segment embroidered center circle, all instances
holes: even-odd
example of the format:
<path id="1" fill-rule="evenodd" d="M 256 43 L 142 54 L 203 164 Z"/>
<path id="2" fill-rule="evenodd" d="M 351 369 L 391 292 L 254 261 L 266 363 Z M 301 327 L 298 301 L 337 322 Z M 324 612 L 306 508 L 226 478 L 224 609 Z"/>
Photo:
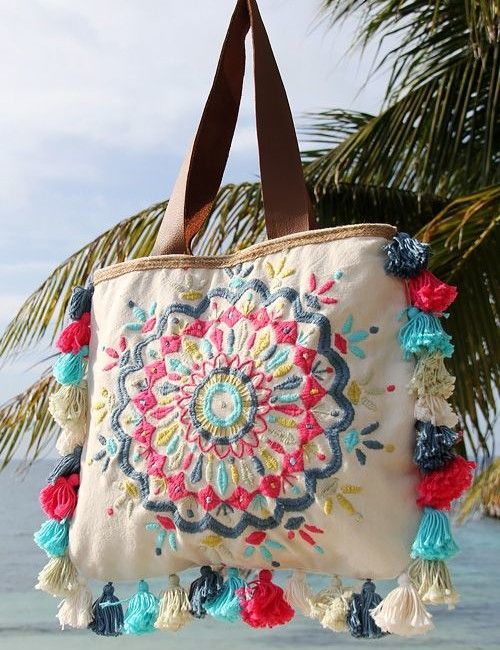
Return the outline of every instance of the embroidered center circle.
<path id="1" fill-rule="evenodd" d="M 206 442 L 211 441 L 215 444 L 230 444 L 235 442 L 243 436 L 253 427 L 258 401 L 254 388 L 249 377 L 239 370 L 227 367 L 213 369 L 196 387 L 193 393 L 189 407 L 191 421 Z"/>

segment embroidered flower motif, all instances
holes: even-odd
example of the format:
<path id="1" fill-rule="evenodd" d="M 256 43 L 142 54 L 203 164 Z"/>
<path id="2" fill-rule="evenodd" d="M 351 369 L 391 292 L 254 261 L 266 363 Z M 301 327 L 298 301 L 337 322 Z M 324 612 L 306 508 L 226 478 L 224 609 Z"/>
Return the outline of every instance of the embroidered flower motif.
<path id="1" fill-rule="evenodd" d="M 286 513 L 303 512 L 314 503 L 316 480 L 334 475 L 343 464 L 338 435 L 350 425 L 354 413 L 344 391 L 349 379 L 348 365 L 334 349 L 325 344 L 331 332 L 329 319 L 309 306 L 303 307 L 298 291 L 282 285 L 294 273 L 281 258 L 266 269 L 280 287 L 275 293 L 261 280 L 251 279 L 251 267 L 240 266 L 225 270 L 231 287 L 214 287 L 204 297 L 170 305 L 161 309 L 151 308 L 148 315 L 132 301 L 128 303 L 139 323 L 150 323 L 146 330 L 134 328 L 110 355 L 117 373 L 117 402 L 111 418 L 122 469 L 127 477 L 136 481 L 143 506 L 158 513 L 169 513 L 180 532 L 199 532 L 206 530 L 224 538 L 241 536 L 248 526 L 257 524 L 260 531 L 277 527 Z M 334 281 L 317 282 L 314 290 L 324 304 Z M 269 552 L 269 544 L 263 544 L 262 554 Z"/>
<path id="2" fill-rule="evenodd" d="M 315 551 L 321 554 L 324 554 L 324 549 L 316 541 L 312 535 L 323 534 L 324 530 L 316 526 L 305 523 L 305 519 L 303 516 L 299 516 L 288 519 L 284 526 L 288 531 L 287 535 L 289 540 L 294 540 L 297 533 L 301 539 L 311 546 L 312 546 Z"/>
<path id="3" fill-rule="evenodd" d="M 348 398 L 354 406 L 362 405 L 369 410 L 373 411 L 377 411 L 377 406 L 373 398 L 382 395 L 386 392 L 393 393 L 395 389 L 395 386 L 391 384 L 386 386 L 385 389 L 373 384 L 372 382 L 373 376 L 373 371 L 360 380 L 352 379 L 349 383 L 346 389 L 346 394 Z"/>
<path id="4" fill-rule="evenodd" d="M 166 539 L 172 552 L 177 552 L 177 546 L 176 527 L 171 517 L 156 515 L 156 522 L 148 522 L 145 526 L 146 530 L 151 531 L 158 531 L 156 538 L 155 552 L 158 556 L 162 555 L 164 543 Z"/>
<path id="5" fill-rule="evenodd" d="M 376 334 L 378 331 L 378 326 L 371 326 L 369 331 L 361 330 L 353 330 L 354 319 L 352 315 L 349 315 L 339 332 L 334 332 L 334 345 L 342 354 L 346 354 L 349 352 L 361 359 L 364 359 L 366 355 L 364 351 L 359 344 L 367 339 L 370 334 Z"/>
<path id="6" fill-rule="evenodd" d="M 362 486 L 351 484 L 342 484 L 338 478 L 333 478 L 321 486 L 317 493 L 317 500 L 323 506 L 323 510 L 326 515 L 331 515 L 334 511 L 334 503 L 336 502 L 341 509 L 351 516 L 353 516 L 357 521 L 361 521 L 362 516 L 357 510 L 348 496 L 358 494 L 362 492 Z"/>
<path id="7" fill-rule="evenodd" d="M 321 309 L 321 305 L 332 305 L 338 303 L 337 299 L 326 294 L 335 286 L 335 280 L 331 279 L 318 286 L 317 278 L 314 273 L 311 273 L 309 281 L 309 290 L 305 295 L 305 303 L 310 307 L 317 310 Z"/>
<path id="8" fill-rule="evenodd" d="M 266 532 L 260 531 L 255 531 L 245 538 L 246 545 L 244 552 L 244 556 L 248 558 L 253 556 L 257 549 L 264 560 L 276 568 L 280 567 L 280 562 L 274 559 L 272 551 L 280 551 L 286 548 L 280 543 L 270 538 Z"/>
<path id="9" fill-rule="evenodd" d="M 385 445 L 379 441 L 372 438 L 367 439 L 366 437 L 379 429 L 379 422 L 375 422 L 359 430 L 353 429 L 345 434 L 344 439 L 344 443 L 346 450 L 350 453 L 354 451 L 358 461 L 361 465 L 365 465 L 367 460 L 366 454 L 362 449 L 362 447 L 372 450 L 380 450 L 384 449 L 388 452 L 394 451 L 394 444 Z"/>

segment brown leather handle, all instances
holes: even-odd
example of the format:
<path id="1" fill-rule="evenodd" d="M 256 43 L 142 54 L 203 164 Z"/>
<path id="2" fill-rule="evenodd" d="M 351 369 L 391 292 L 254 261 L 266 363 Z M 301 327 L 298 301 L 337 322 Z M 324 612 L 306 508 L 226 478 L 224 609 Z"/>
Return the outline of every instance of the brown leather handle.
<path id="1" fill-rule="evenodd" d="M 245 39 L 250 27 L 253 35 L 256 117 L 263 197 L 268 238 L 273 238 L 310 229 L 313 222 L 312 210 L 303 175 L 297 140 L 287 96 L 257 4 L 254 0 L 238 0 L 222 49 L 213 84 L 191 149 L 186 156 L 163 219 L 152 255 L 190 252 L 191 241 L 203 225 L 209 215 L 222 179 L 235 129 L 241 98 L 245 66 Z"/>

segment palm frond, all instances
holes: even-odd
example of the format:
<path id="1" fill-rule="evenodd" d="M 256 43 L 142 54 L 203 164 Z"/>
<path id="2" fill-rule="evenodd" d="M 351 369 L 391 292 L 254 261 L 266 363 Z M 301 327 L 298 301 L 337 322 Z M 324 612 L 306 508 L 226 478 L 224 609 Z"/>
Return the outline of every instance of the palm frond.
<path id="1" fill-rule="evenodd" d="M 499 295 L 496 281 L 498 264 L 500 209 L 500 186 L 483 189 L 468 196 L 457 198 L 416 234 L 432 244 L 431 269 L 443 280 L 457 284 L 459 288 L 459 297 L 450 310 L 450 318 L 446 326 L 455 343 L 455 353 L 449 363 L 457 377 L 455 401 L 471 446 L 476 455 L 489 455 L 493 426 L 497 411 L 495 387 L 500 383 L 498 330 L 499 316 L 497 309 Z"/>
<path id="2" fill-rule="evenodd" d="M 37 458 L 52 440 L 57 428 L 48 411 L 48 398 L 54 387 L 55 381 L 50 374 L 44 374 L 41 378 L 22 393 L 16 396 L 0 407 L 0 470 L 6 467 L 16 452 L 21 450 L 27 462 L 31 463 Z"/>
<path id="3" fill-rule="evenodd" d="M 500 518 L 500 458 L 496 458 L 479 474 L 477 475 L 471 488 L 461 503 L 459 509 L 457 519 L 458 523 L 462 523 L 478 510 L 491 517 Z"/>
<path id="4" fill-rule="evenodd" d="M 35 343 L 47 334 L 52 340 L 58 332 L 63 322 L 67 304 L 74 286 L 85 283 L 94 271 L 98 268 L 134 257 L 140 257 L 148 254 L 153 245 L 162 214 L 168 202 L 161 202 L 117 224 L 83 247 L 57 267 L 50 275 L 23 304 L 17 313 L 7 326 L 0 340 L 0 357 L 17 353 Z"/>

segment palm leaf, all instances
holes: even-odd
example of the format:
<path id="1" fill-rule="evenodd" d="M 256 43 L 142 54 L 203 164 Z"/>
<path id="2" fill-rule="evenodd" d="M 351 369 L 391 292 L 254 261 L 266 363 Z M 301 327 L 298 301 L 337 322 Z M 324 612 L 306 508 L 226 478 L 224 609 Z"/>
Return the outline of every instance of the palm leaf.
<path id="1" fill-rule="evenodd" d="M 48 398 L 54 387 L 56 381 L 48 374 L 44 374 L 41 378 L 22 393 L 16 396 L 0 407 L 0 469 L 4 469 L 16 453 L 21 450 L 28 464 L 34 461 L 52 440 L 57 429 L 48 410 Z"/>
<path id="2" fill-rule="evenodd" d="M 488 516 L 500 518 L 500 458 L 496 458 L 478 475 L 477 475 L 471 488 L 461 503 L 459 508 L 457 520 L 461 523 L 471 516 L 478 510 L 485 512 Z"/>

